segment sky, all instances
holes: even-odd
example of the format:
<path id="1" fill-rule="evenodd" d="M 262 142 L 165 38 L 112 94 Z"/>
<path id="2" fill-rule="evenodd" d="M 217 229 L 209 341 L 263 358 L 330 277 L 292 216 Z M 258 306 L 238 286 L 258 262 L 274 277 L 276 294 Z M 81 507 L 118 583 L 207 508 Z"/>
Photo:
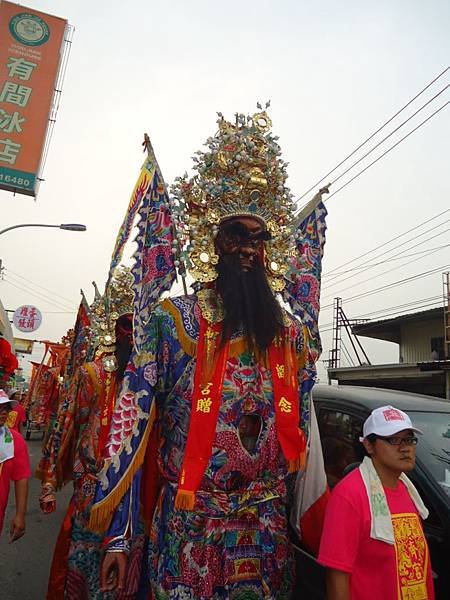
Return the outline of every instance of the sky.
<path id="1" fill-rule="evenodd" d="M 235 112 L 254 113 L 257 101 L 271 100 L 270 114 L 285 160 L 289 160 L 289 185 L 298 198 L 311 187 L 450 64 L 450 3 L 446 0 L 379 0 L 311 3 L 300 0 L 183 1 L 55 0 L 30 0 L 23 5 L 68 19 L 75 31 L 57 119 L 38 199 L 0 191 L 0 228 L 26 222 L 45 223 L 78 222 L 88 226 L 85 234 L 38 228 L 17 229 L 0 236 L 0 254 L 5 270 L 0 286 L 0 298 L 7 309 L 34 303 L 43 313 L 42 326 L 29 338 L 58 340 L 74 322 L 81 287 L 92 301 L 92 280 L 104 286 L 113 245 L 143 159 L 141 143 L 145 131 L 149 134 L 167 184 L 192 166 L 191 156 L 215 130 L 216 110 L 231 118 Z M 442 295 L 442 272 L 450 268 L 448 221 L 449 193 L 450 105 L 327 202 L 328 212 L 321 321 L 325 360 L 330 349 L 333 296 L 342 296 L 345 313 L 350 319 L 398 306 Z M 331 188 L 332 192 L 450 99 L 449 89 Z M 450 82 L 449 71 L 372 141 L 372 146 Z M 399 356 L 396 344 L 361 339 L 373 363 L 396 362 Z M 341 272 L 362 263 L 343 264 L 382 245 L 365 259 L 387 252 L 376 263 L 403 251 L 402 255 L 375 268 L 355 270 L 332 281 L 329 271 Z M 352 297 L 433 269 L 437 272 L 359 299 Z M 404 237 L 400 235 L 441 213 L 445 213 Z M 416 254 L 427 249 L 437 249 L 431 254 Z M 351 161 L 332 174 L 338 176 Z M 134 250 L 130 242 L 126 256 Z"/>

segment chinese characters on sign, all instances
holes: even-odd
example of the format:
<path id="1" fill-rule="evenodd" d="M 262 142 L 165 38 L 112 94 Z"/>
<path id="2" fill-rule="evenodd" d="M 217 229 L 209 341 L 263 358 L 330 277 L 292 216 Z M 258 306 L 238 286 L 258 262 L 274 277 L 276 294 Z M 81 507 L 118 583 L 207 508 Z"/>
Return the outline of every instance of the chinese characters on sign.
<path id="1" fill-rule="evenodd" d="M 13 323 L 16 329 L 22 332 L 33 332 L 37 330 L 41 324 L 42 320 L 42 315 L 40 311 L 35 307 L 31 305 L 23 305 L 15 310 L 13 317 Z"/>
<path id="2" fill-rule="evenodd" d="M 35 196 L 44 146 L 55 89 L 55 84 L 60 68 L 62 47 L 67 21 L 63 19 L 8 2 L 0 1 L 0 188 Z"/>

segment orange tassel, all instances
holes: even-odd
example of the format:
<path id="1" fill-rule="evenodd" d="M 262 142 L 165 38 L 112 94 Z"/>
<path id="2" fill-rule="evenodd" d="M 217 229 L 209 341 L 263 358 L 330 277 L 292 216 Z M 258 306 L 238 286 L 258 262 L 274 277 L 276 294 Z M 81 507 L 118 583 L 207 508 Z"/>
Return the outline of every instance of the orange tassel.
<path id="1" fill-rule="evenodd" d="M 301 450 L 299 457 L 296 459 L 292 459 L 288 461 L 288 472 L 290 473 L 297 472 L 300 470 L 304 471 L 306 464 L 306 452 L 304 449 L 302 452 Z"/>
<path id="2" fill-rule="evenodd" d="M 175 509 L 180 510 L 187 510 L 191 511 L 194 509 L 195 499 L 195 493 L 192 491 L 182 490 L 178 490 L 176 495 L 175 502 Z"/>
<path id="3" fill-rule="evenodd" d="M 299 470 L 300 466 L 300 458 L 296 458 L 298 459 L 290 459 L 288 462 L 288 472 L 291 473 L 296 472 Z"/>

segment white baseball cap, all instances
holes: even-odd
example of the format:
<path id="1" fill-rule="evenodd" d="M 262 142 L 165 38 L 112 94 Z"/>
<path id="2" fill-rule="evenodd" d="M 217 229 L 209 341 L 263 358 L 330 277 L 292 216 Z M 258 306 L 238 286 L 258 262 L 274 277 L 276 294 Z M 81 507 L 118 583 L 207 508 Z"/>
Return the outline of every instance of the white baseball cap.
<path id="1" fill-rule="evenodd" d="M 2 389 L 0 389 L 0 405 L 3 404 L 9 403 L 13 406 L 18 403 L 16 402 L 18 401 L 12 400 L 9 398 L 7 393 Z"/>
<path id="2" fill-rule="evenodd" d="M 413 426 L 410 417 L 404 412 L 390 405 L 373 409 L 371 414 L 364 423 L 363 428 L 363 435 L 360 439 L 361 443 L 369 434 L 375 434 L 384 437 L 390 436 L 404 430 L 409 429 L 421 434 L 424 432 Z"/>

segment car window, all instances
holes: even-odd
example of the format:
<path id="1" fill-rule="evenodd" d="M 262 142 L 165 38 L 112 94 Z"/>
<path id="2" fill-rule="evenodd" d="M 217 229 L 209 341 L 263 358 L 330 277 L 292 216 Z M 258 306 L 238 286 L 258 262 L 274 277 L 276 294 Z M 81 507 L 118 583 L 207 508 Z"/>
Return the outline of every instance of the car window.
<path id="1" fill-rule="evenodd" d="M 443 527 L 442 522 L 438 514 L 435 509 L 429 496 L 424 489 L 420 483 L 413 475 L 410 475 L 414 485 L 419 493 L 419 497 L 420 496 L 429 512 L 429 515 L 424 523 L 425 529 L 428 526 L 439 527 L 441 530 Z"/>
<path id="2" fill-rule="evenodd" d="M 362 434 L 363 418 L 337 410 L 323 407 L 319 409 L 318 420 L 318 424 L 321 438 L 323 453 L 325 470 L 329 487 L 333 488 L 348 471 L 347 467 L 352 464 L 361 462 L 364 456 L 364 452 L 358 437 Z"/>
<path id="3" fill-rule="evenodd" d="M 417 447 L 417 456 L 420 461 L 424 463 L 426 467 L 448 496 L 450 497 L 450 412 L 442 413 L 438 413 L 419 411 L 410 411 L 410 415 L 413 422 L 423 433 L 418 436 L 419 440 Z"/>

